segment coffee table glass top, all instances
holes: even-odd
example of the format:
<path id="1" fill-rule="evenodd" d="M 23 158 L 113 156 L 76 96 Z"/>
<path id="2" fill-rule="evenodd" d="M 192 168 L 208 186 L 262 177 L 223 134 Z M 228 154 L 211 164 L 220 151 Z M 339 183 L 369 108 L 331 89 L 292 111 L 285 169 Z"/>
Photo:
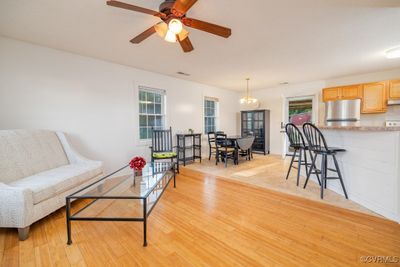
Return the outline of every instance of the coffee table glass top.
<path id="1" fill-rule="evenodd" d="M 176 185 L 176 180 L 175 163 L 169 162 L 159 162 L 147 164 L 140 174 L 136 173 L 127 165 L 72 194 L 66 197 L 67 233 L 68 239 L 67 244 L 72 244 L 71 229 L 71 221 L 134 221 L 143 223 L 143 235 L 144 241 L 143 245 L 147 247 L 147 219 L 158 202 L 171 181 L 174 180 L 174 188 Z M 78 199 L 79 201 L 74 202 L 73 212 L 71 212 L 71 202 Z"/>
<path id="2" fill-rule="evenodd" d="M 70 199 L 81 198 L 89 198 L 98 199 L 105 198 L 142 199 L 146 198 L 151 192 L 155 190 L 157 186 L 161 187 L 166 185 L 172 177 L 166 174 L 174 168 L 174 163 L 168 162 L 157 162 L 153 163 L 148 163 L 139 175 L 135 175 L 133 170 L 127 165 L 112 173 L 102 178 L 98 181 L 79 191 L 69 196 Z"/>

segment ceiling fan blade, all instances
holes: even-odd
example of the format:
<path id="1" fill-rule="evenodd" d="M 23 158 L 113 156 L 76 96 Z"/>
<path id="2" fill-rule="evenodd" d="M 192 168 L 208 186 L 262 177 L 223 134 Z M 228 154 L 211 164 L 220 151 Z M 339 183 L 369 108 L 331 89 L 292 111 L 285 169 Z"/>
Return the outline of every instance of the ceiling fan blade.
<path id="1" fill-rule="evenodd" d="M 138 44 L 146 39 L 156 32 L 156 30 L 154 26 L 152 26 L 152 27 L 143 32 L 135 37 L 131 40 L 129 41 L 134 44 Z"/>
<path id="2" fill-rule="evenodd" d="M 184 52 L 186 53 L 190 52 L 194 50 L 194 48 L 188 36 L 184 39 L 182 41 L 179 37 L 179 35 L 177 35 L 177 38 Z"/>
<path id="3" fill-rule="evenodd" d="M 183 24 L 189 27 L 204 31 L 213 34 L 226 38 L 228 38 L 231 34 L 231 29 L 225 27 L 210 23 L 195 19 L 187 18 L 183 18 L 182 20 Z"/>
<path id="4" fill-rule="evenodd" d="M 107 0 L 107 5 L 111 6 L 125 9 L 129 10 L 143 13 L 151 15 L 162 18 L 166 17 L 167 16 L 163 13 L 152 10 L 129 4 L 118 1 L 113 0 L 109 0 L 108 2 Z"/>
<path id="5" fill-rule="evenodd" d="M 174 5 L 171 10 L 174 15 L 180 17 L 184 15 L 197 1 L 198 0 L 176 0 Z"/>

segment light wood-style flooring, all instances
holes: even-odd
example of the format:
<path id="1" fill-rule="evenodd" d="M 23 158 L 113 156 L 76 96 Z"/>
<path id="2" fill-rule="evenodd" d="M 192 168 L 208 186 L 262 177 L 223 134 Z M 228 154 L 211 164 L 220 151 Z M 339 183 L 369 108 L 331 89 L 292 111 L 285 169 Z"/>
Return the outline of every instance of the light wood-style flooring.
<path id="1" fill-rule="evenodd" d="M 360 256 L 371 255 L 400 256 L 400 225 L 381 218 L 348 210 L 290 195 L 205 174 L 183 168 L 177 179 L 177 188 L 169 187 L 149 218 L 148 239 L 148 247 L 142 247 L 142 224 L 125 222 L 72 222 L 74 244 L 66 246 L 65 212 L 63 208 L 31 226 L 31 234 L 28 240 L 19 243 L 15 229 L 0 229 L 0 266 L 207 266 L 351 266 L 364 265 L 359 261 Z M 75 208 L 83 203 L 74 203 Z"/>
<path id="2" fill-rule="evenodd" d="M 214 175 L 241 182 L 301 197 L 320 202 L 377 216 L 379 215 L 359 204 L 347 199 L 341 194 L 339 194 L 329 189 L 325 190 L 324 195 L 324 199 L 320 200 L 320 187 L 316 180 L 310 179 L 306 189 L 302 189 L 306 178 L 304 167 L 301 172 L 300 185 L 296 187 L 297 169 L 292 169 L 288 180 L 285 179 L 290 163 L 290 156 L 284 160 L 280 155 L 265 155 L 254 154 L 254 159 L 247 161 L 243 158 L 238 165 L 234 165 L 230 160 L 227 168 L 222 164 L 215 165 L 215 158 L 209 160 L 204 158 L 200 164 L 197 160 L 194 164 L 187 165 L 186 168 L 209 174 Z M 344 175 L 345 184 L 352 177 L 347 177 L 345 172 Z M 329 181 L 329 183 L 335 182 L 339 181 Z M 311 178 L 315 178 L 313 174 Z"/>

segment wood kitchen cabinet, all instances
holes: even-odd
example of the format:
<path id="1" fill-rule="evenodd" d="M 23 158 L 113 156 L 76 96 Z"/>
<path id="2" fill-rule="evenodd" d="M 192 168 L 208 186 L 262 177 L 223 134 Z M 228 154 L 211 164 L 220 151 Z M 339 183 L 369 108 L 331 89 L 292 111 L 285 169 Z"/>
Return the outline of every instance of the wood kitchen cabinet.
<path id="1" fill-rule="evenodd" d="M 361 113 L 367 114 L 371 113 L 382 113 L 387 112 L 388 107 L 387 104 L 388 99 L 400 99 L 400 80 L 392 80 L 388 81 L 384 81 L 364 84 L 360 84 L 328 88 L 323 89 L 323 102 L 330 101 L 352 99 L 361 99 Z"/>
<path id="2" fill-rule="evenodd" d="M 371 83 L 362 85 L 362 104 L 361 113 L 382 113 L 387 111 L 387 82 L 378 82 L 376 83 Z"/>
<path id="3" fill-rule="evenodd" d="M 357 99 L 362 97 L 362 86 L 360 85 L 349 85 L 351 86 L 346 86 L 329 88 L 323 89 L 323 100 L 324 102 L 329 101 L 342 100 L 346 100 Z"/>
<path id="4" fill-rule="evenodd" d="M 393 81 L 389 81 L 389 99 L 400 99 L 400 80 L 391 80 Z"/>
<path id="5" fill-rule="evenodd" d="M 346 100 L 358 99 L 362 98 L 362 85 L 349 85 L 351 86 L 346 86 L 342 87 L 342 95 L 341 93 L 342 98 L 340 99 L 348 99 Z"/>
<path id="6" fill-rule="evenodd" d="M 324 102 L 329 101 L 334 101 L 340 99 L 341 93 L 341 89 L 340 87 L 336 87 L 334 88 L 329 88 L 323 89 L 323 100 Z"/>

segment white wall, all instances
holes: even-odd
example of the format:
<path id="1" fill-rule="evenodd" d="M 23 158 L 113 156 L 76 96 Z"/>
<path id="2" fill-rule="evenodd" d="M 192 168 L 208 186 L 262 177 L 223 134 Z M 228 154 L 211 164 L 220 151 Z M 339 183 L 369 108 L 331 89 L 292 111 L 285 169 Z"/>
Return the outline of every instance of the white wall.
<path id="1" fill-rule="evenodd" d="M 174 131 L 185 131 L 190 128 L 199 131 L 203 131 L 203 96 L 219 97 L 220 103 L 220 129 L 230 134 L 237 134 L 236 116 L 239 109 L 237 102 L 239 98 L 238 93 L 153 73 L 94 59 L 34 45 L 0 37 L 0 129 L 45 129 L 58 130 L 66 132 L 73 146 L 86 157 L 104 161 L 107 171 L 117 168 L 127 162 L 133 155 L 149 155 L 148 145 L 138 141 L 138 126 L 137 85 L 143 85 L 167 90 L 167 126 L 171 125 Z"/>
<path id="2" fill-rule="evenodd" d="M 271 137 L 270 141 L 271 149 L 271 154 L 282 154 L 285 140 L 285 135 L 282 133 L 281 124 L 284 120 L 284 104 L 287 97 L 306 96 L 313 96 L 317 98 L 317 103 L 319 102 L 321 89 L 325 87 L 325 81 L 317 81 L 315 82 L 298 84 L 283 86 L 255 91 L 251 94 L 260 101 L 260 109 L 269 109 L 271 112 L 271 118 L 270 131 Z M 320 105 L 317 104 L 317 113 L 319 113 Z"/>
<path id="3" fill-rule="evenodd" d="M 384 71 L 354 75 L 340 77 L 329 79 L 326 80 L 327 87 L 332 87 L 344 85 L 374 82 L 382 81 L 384 80 L 399 79 L 400 77 L 400 68 L 389 70 Z"/>
<path id="4" fill-rule="evenodd" d="M 202 107 L 204 95 L 220 98 L 220 129 L 234 135 L 240 131 L 238 112 L 240 108 L 237 103 L 242 94 L 205 85 L 186 81 L 111 63 L 0 37 L 0 129 L 25 128 L 42 128 L 65 131 L 78 151 L 88 157 L 105 161 L 107 169 L 117 167 L 134 155 L 148 155 L 148 145 L 140 143 L 138 139 L 137 86 L 143 85 L 167 90 L 167 125 L 171 125 L 174 131 L 184 131 L 190 128 L 201 132 L 203 128 Z M 285 140 L 284 136 L 281 132 L 280 124 L 284 119 L 284 102 L 287 97 L 314 95 L 318 100 L 318 123 L 323 123 L 324 105 L 321 100 L 321 89 L 325 87 L 400 78 L 400 69 L 338 78 L 320 81 L 276 87 L 252 92 L 261 102 L 261 108 L 271 110 L 271 154 L 282 154 Z M 385 119 L 399 118 L 400 114 L 400 107 L 390 107 L 388 113 L 377 115 L 363 115 L 362 119 L 371 124 L 382 124 Z"/>

